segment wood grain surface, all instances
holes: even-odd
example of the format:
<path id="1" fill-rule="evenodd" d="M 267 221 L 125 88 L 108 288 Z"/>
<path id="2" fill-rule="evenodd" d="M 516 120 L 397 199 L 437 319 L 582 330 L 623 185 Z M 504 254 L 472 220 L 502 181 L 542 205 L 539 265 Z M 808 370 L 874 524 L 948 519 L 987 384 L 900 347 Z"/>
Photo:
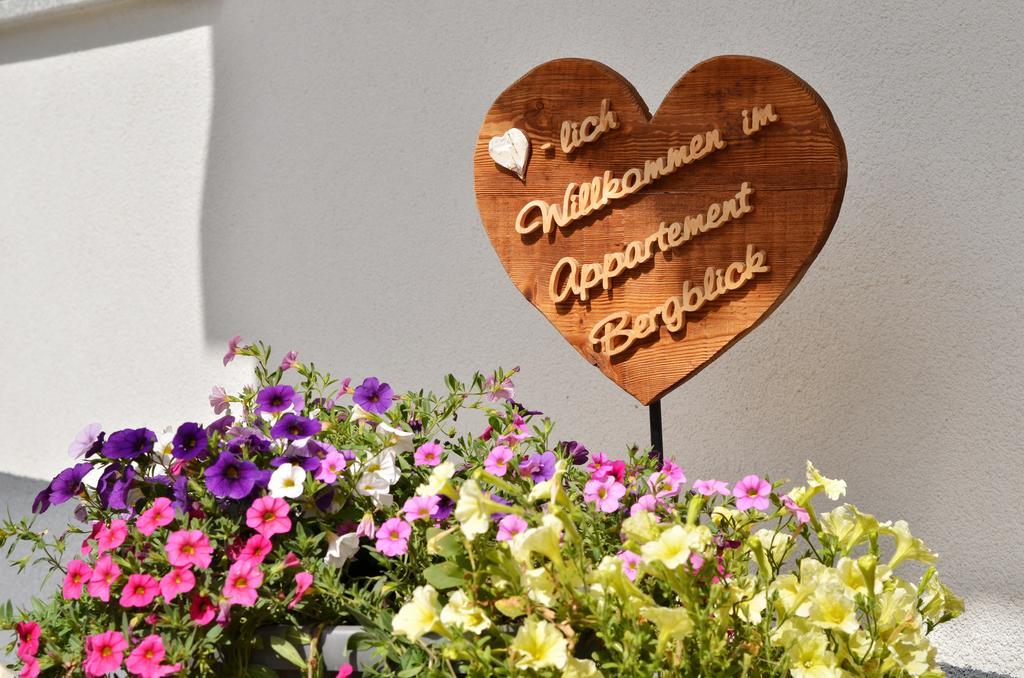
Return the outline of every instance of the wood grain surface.
<path id="1" fill-rule="evenodd" d="M 645 405 L 658 399 L 710 363 L 767 316 L 792 291 L 825 242 L 838 215 L 846 181 L 846 155 L 841 135 L 825 103 L 805 82 L 781 66 L 760 58 L 721 55 L 694 66 L 672 87 L 653 118 L 633 87 L 615 71 L 595 61 L 562 58 L 537 67 L 506 89 L 491 106 L 480 129 L 474 156 L 475 191 L 483 223 L 502 265 L 518 289 L 586 360 Z M 746 181 L 752 188 L 750 213 L 701 234 L 613 279 L 610 289 L 594 288 L 585 302 L 573 295 L 556 304 L 549 291 L 552 270 L 564 256 L 590 264 L 658 231 L 660 223 L 705 213 L 710 205 L 734 197 Z M 525 204 L 538 199 L 561 205 L 568 184 L 588 182 L 610 170 L 615 177 L 664 156 L 668 148 L 681 146 L 713 129 L 718 129 L 727 145 L 564 227 L 521 235 L 514 226 Z M 645 313 L 682 292 L 685 281 L 701 286 L 707 267 L 723 268 L 744 260 L 748 244 L 765 252 L 769 270 L 687 314 L 684 328 L 674 333 L 665 327 L 617 355 L 610 355 L 590 338 L 597 323 L 615 312 Z M 489 140 L 514 127 L 524 131 L 532 144 L 524 180 L 497 165 L 488 155 Z M 619 125 L 565 154 L 559 139 L 562 123 L 600 114 L 603 100 L 608 100 Z M 742 111 L 770 105 L 779 118 L 751 135 L 744 134 Z"/>

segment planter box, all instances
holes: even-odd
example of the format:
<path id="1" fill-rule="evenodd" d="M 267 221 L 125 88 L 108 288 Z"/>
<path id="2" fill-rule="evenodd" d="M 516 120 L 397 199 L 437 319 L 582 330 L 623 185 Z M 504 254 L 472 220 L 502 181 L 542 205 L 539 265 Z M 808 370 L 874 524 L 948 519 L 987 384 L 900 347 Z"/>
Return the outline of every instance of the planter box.
<path id="1" fill-rule="evenodd" d="M 355 651 L 351 640 L 353 636 L 361 631 L 363 627 L 352 625 L 326 627 L 320 637 L 320 653 L 326 668 L 326 675 L 332 678 L 337 671 L 346 663 L 350 664 L 358 675 L 365 666 L 374 662 L 375 654 L 371 651 Z M 254 652 L 252 663 L 272 669 L 282 678 L 305 677 L 306 673 L 268 649 Z M 281 635 L 286 631 L 285 627 L 268 627 L 259 634 L 265 638 Z M 309 647 L 298 647 L 299 654 L 308 661 Z"/>

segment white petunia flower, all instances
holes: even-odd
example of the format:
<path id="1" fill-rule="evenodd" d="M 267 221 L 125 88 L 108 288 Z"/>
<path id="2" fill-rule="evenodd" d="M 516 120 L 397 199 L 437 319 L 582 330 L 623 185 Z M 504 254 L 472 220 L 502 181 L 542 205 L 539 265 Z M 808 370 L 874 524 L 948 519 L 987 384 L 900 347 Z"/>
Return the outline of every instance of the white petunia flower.
<path id="1" fill-rule="evenodd" d="M 377 431 L 387 434 L 384 439 L 388 440 L 393 439 L 394 441 L 388 448 L 399 454 L 412 452 L 414 448 L 413 439 L 414 433 L 405 431 L 382 423 L 377 426 Z"/>
<path id="2" fill-rule="evenodd" d="M 339 536 L 329 532 L 327 534 L 327 550 L 324 558 L 324 562 L 333 567 L 339 568 L 343 566 L 345 562 L 355 555 L 359 549 L 359 535 L 354 532 L 347 533 Z"/>
<path id="3" fill-rule="evenodd" d="M 367 460 L 363 465 L 361 470 L 367 474 L 374 474 L 385 480 L 389 486 L 393 484 L 399 480 L 401 473 L 398 467 L 395 452 L 390 448 L 384 450 Z"/>
<path id="4" fill-rule="evenodd" d="M 359 479 L 356 484 L 356 491 L 361 495 L 375 497 L 373 496 L 388 494 L 390 487 L 390 483 L 379 475 L 371 472 L 372 473 L 364 473 Z"/>
<path id="5" fill-rule="evenodd" d="M 278 498 L 298 498 L 302 494 L 306 473 L 301 467 L 288 463 L 284 463 L 275 470 L 271 476 L 268 487 L 270 496 Z"/>

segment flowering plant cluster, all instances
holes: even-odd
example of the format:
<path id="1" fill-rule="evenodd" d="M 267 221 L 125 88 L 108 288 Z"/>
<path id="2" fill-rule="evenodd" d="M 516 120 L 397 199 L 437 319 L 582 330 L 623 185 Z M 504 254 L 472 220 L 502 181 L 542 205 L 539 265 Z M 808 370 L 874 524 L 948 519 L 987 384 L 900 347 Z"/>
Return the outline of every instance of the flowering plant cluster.
<path id="1" fill-rule="evenodd" d="M 80 524 L 55 537 L 37 533 L 27 520 L 0 525 L 0 544 L 29 543 L 32 552 L 13 562 L 44 564 L 59 575 L 61 589 L 26 611 L 1 610 L 0 627 L 15 629 L 19 676 L 275 675 L 252 661 L 254 651 L 271 650 L 309 675 L 324 674 L 316 640 L 325 626 L 355 622 L 365 629 L 357 641 L 377 658 L 370 671 L 404 675 L 631 675 L 870 676 L 939 675 L 926 634 L 963 607 L 929 566 L 915 585 L 900 577 L 901 565 L 914 560 L 930 565 L 936 558 L 901 522 L 883 523 L 847 504 L 819 516 L 811 502 L 821 492 L 836 500 L 846 487 L 808 467 L 806 483 L 781 494 L 782 485 L 751 475 L 734 482 L 687 479 L 684 469 L 631 448 L 625 460 L 589 452 L 580 442 L 552 440 L 552 423 L 514 401 L 513 373 L 477 374 L 465 385 L 449 375 L 444 396 L 418 391 L 398 396 L 388 384 L 369 377 L 353 388 L 289 354 L 277 365 L 262 343 L 247 345 L 231 341 L 225 364 L 238 355 L 253 357 L 257 383 L 234 396 L 216 388 L 210 398 L 216 419 L 208 424 L 187 421 L 161 435 L 143 427 L 106 432 L 97 424 L 82 430 L 69 451 L 79 461 L 56 476 L 34 501 L 34 512 L 73 501 Z"/>

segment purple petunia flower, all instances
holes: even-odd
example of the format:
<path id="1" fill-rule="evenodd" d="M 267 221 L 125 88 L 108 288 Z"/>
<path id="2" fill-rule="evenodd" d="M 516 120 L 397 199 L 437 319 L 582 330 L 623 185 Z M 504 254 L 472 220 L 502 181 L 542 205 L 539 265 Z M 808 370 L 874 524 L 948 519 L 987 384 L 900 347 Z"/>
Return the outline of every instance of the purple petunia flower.
<path id="1" fill-rule="evenodd" d="M 229 414 L 215 420 L 205 428 L 208 435 L 215 432 L 225 435 L 230 427 L 234 424 L 235 418 Z"/>
<path id="2" fill-rule="evenodd" d="M 130 466 L 123 467 L 119 464 L 109 464 L 97 482 L 97 491 L 100 501 L 101 507 L 105 509 L 110 508 L 121 510 L 128 509 L 127 497 L 136 474 L 134 468 Z"/>
<path id="3" fill-rule="evenodd" d="M 451 516 L 455 507 L 455 501 L 445 495 L 435 495 L 440 497 L 437 508 L 437 512 L 432 516 L 434 520 L 440 522 L 445 520 Z"/>
<path id="4" fill-rule="evenodd" d="M 263 435 L 254 429 L 244 429 L 243 433 L 237 437 L 229 441 L 227 451 L 237 455 L 241 454 L 244 448 L 248 450 L 252 455 L 259 455 L 268 452 L 271 447 L 271 441 L 261 436 Z"/>
<path id="5" fill-rule="evenodd" d="M 322 427 L 321 423 L 317 420 L 308 418 L 291 413 L 286 413 L 271 429 L 270 434 L 276 438 L 285 438 L 292 441 L 300 440 L 311 437 L 320 431 Z"/>
<path id="6" fill-rule="evenodd" d="M 154 432 L 145 428 L 125 429 L 112 433 L 105 443 L 102 449 L 103 456 L 112 459 L 134 459 L 144 454 L 152 451 L 157 438 Z"/>
<path id="7" fill-rule="evenodd" d="M 33 502 L 32 509 L 33 513 L 43 513 L 52 505 L 59 505 L 71 499 L 82 490 L 82 480 L 92 469 L 92 465 L 88 463 L 81 463 L 62 471 L 52 480 L 48 486 L 37 495 Z"/>
<path id="8" fill-rule="evenodd" d="M 583 444 L 572 440 L 559 442 L 559 446 L 565 455 L 571 457 L 573 465 L 582 465 L 586 463 L 589 455 L 589 451 Z"/>
<path id="9" fill-rule="evenodd" d="M 247 497 L 252 491 L 260 475 L 259 469 L 251 462 L 243 460 L 230 453 L 221 453 L 214 464 L 206 469 L 205 474 L 207 487 L 212 494 L 218 497 L 225 497 L 233 499 L 241 499 Z"/>
<path id="10" fill-rule="evenodd" d="M 203 458 L 208 454 L 207 437 L 206 431 L 199 423 L 186 422 L 179 426 L 172 441 L 172 456 L 178 459 L 187 460 Z"/>
<path id="11" fill-rule="evenodd" d="M 542 454 L 529 456 L 520 463 L 519 470 L 522 476 L 530 476 L 534 482 L 540 482 L 548 480 L 553 477 L 555 470 L 556 458 L 553 452 L 547 451 Z"/>
<path id="12" fill-rule="evenodd" d="M 389 384 L 380 382 L 376 377 L 367 377 L 354 391 L 353 399 L 355 403 L 368 412 L 379 414 L 386 412 L 391 406 L 393 399 L 394 393 Z"/>
<path id="13" fill-rule="evenodd" d="M 71 458 L 76 459 L 87 457 L 97 452 L 102 448 L 104 435 L 102 431 L 102 426 L 98 423 L 93 423 L 81 430 L 69 446 L 68 453 Z"/>
<path id="14" fill-rule="evenodd" d="M 312 454 L 309 447 L 290 445 L 284 454 L 273 458 L 270 462 L 271 467 L 276 468 L 285 463 L 289 463 L 302 468 L 309 473 L 320 469 L 320 459 Z"/>
<path id="15" fill-rule="evenodd" d="M 302 410 L 303 398 L 291 386 L 282 384 L 263 388 L 257 396 L 255 413 L 274 413 L 283 412 L 293 407 L 297 411 Z"/>

